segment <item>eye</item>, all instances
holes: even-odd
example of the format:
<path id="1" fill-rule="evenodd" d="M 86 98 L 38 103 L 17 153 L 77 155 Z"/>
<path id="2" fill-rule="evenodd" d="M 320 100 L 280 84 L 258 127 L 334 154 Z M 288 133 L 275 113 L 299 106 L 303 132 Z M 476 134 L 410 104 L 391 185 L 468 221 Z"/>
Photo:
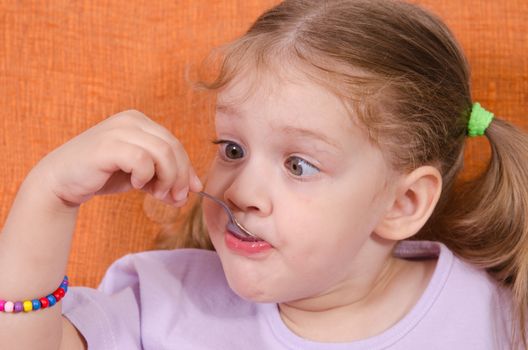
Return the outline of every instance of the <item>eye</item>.
<path id="1" fill-rule="evenodd" d="M 244 152 L 243 150 L 238 144 L 230 142 L 230 143 L 225 144 L 224 149 L 224 153 L 227 158 L 232 159 L 238 159 L 243 157 L 244 156 Z"/>
<path id="2" fill-rule="evenodd" d="M 245 155 L 242 147 L 236 143 L 231 141 L 223 140 L 216 140 L 212 143 L 220 145 L 220 156 L 225 159 L 225 158 L 233 160 L 242 158 Z"/>
<path id="3" fill-rule="evenodd" d="M 288 171 L 292 174 L 296 176 L 312 176 L 316 174 L 320 171 L 318 168 L 307 161 L 299 157 L 294 156 L 286 159 L 285 165 Z"/>

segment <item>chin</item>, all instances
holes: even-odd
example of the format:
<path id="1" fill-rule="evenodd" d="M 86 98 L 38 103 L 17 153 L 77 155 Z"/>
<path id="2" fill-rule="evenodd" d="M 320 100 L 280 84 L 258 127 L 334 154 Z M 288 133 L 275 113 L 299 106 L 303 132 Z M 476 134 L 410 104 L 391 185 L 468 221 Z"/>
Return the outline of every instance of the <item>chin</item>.
<path id="1" fill-rule="evenodd" d="M 233 291 L 236 294 L 243 299 L 255 302 L 274 302 L 274 295 L 276 291 L 267 284 L 254 278 L 249 278 L 247 272 L 242 271 L 235 266 L 224 266 L 225 275 L 229 286 Z"/>
<path id="2" fill-rule="evenodd" d="M 277 290 L 276 287 L 270 286 L 268 290 L 250 285 L 245 284 L 238 281 L 232 281 L 228 279 L 228 283 L 233 292 L 243 299 L 249 301 L 257 303 L 279 303 L 290 302 L 298 299 L 293 296 L 286 293 L 284 294 Z"/>
<path id="3" fill-rule="evenodd" d="M 243 299 L 254 302 L 264 303 L 267 302 L 274 302 L 273 298 L 261 288 L 249 284 L 242 281 L 233 281 L 228 278 L 228 283 L 233 292 Z"/>

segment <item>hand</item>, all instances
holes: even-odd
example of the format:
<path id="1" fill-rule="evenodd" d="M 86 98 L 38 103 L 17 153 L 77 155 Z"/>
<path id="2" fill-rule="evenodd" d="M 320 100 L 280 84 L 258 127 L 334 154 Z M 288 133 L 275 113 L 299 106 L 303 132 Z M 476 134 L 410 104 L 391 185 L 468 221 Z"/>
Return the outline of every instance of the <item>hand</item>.
<path id="1" fill-rule="evenodd" d="M 202 186 L 191 165 L 188 156 L 180 142 L 167 130 L 138 111 L 131 110 L 119 113 L 99 123 L 61 146 L 42 159 L 32 171 L 33 175 L 39 176 L 44 184 L 60 199 L 69 206 L 77 206 L 85 202 L 95 195 L 124 192 L 133 189 L 140 189 L 167 203 L 178 206 L 185 204 L 189 190 L 196 192 L 201 190 Z"/>

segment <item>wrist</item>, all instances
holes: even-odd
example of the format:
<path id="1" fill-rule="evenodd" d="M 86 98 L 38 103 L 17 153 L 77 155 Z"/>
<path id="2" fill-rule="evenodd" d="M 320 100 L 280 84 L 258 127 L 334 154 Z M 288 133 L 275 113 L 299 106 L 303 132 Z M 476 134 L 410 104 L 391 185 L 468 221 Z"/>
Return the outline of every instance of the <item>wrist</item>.
<path id="1" fill-rule="evenodd" d="M 25 198 L 29 196 L 35 204 L 46 209 L 46 211 L 57 213 L 76 213 L 80 205 L 64 200 L 56 190 L 54 175 L 45 172 L 37 166 L 30 171 L 20 187 L 17 197 Z"/>

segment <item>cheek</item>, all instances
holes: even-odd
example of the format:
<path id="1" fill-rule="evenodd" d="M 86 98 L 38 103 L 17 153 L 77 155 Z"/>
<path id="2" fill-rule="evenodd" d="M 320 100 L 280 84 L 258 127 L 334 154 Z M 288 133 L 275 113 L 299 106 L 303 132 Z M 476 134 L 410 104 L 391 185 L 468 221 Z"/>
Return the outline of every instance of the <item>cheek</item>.
<path id="1" fill-rule="evenodd" d="M 326 269 L 334 269 L 352 259 L 364 245 L 371 235 L 377 221 L 378 215 L 371 202 L 372 194 L 358 190 L 352 195 L 343 196 L 343 191 L 329 191 L 323 196 L 318 196 L 318 200 L 306 200 L 298 205 L 291 205 L 276 209 L 276 229 L 279 234 L 279 245 L 294 270 L 308 268 L 320 272 Z M 299 204 L 298 199 L 292 203 Z"/>
<path id="2" fill-rule="evenodd" d="M 370 220 L 371 213 L 368 203 L 348 198 L 339 198 L 327 193 L 325 196 L 327 199 L 310 200 L 305 201 L 299 204 L 299 201 L 291 201 L 297 205 L 286 205 L 282 208 L 276 208 L 276 229 L 280 234 L 280 239 L 293 246 L 311 241 L 318 244 L 332 244 L 332 242 L 354 240 L 354 236 L 368 234 L 371 227 Z"/>

